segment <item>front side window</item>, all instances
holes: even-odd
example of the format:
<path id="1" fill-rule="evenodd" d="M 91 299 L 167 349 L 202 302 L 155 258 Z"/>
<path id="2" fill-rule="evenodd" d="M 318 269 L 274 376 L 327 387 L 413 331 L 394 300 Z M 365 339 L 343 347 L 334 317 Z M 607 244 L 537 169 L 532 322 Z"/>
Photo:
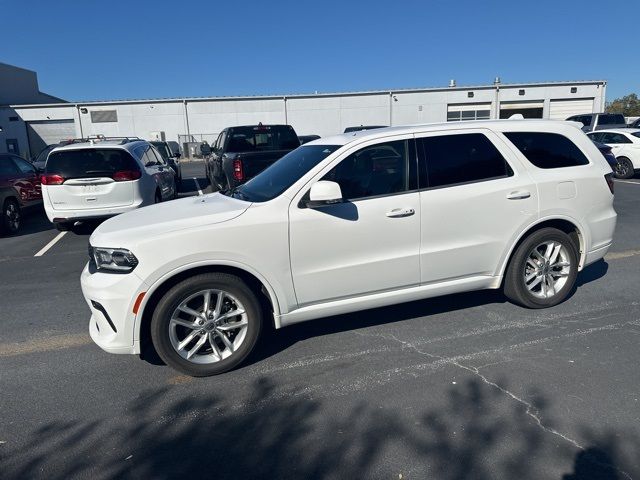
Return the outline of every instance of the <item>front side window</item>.
<path id="1" fill-rule="evenodd" d="M 603 134 L 601 133 L 591 133 L 593 134 L 588 134 L 589 138 L 594 141 L 602 143 L 604 141 L 602 140 Z"/>
<path id="2" fill-rule="evenodd" d="M 538 132 L 505 132 L 504 134 L 529 161 L 538 168 L 548 169 L 555 168 L 571 167 L 589 164 L 589 161 L 579 148 L 569 139 L 562 135 L 554 133 Z"/>
<path id="3" fill-rule="evenodd" d="M 513 172 L 504 158 L 494 145 L 484 134 L 477 133 L 469 134 L 446 135 L 418 138 L 418 146 L 420 181 L 420 188 L 436 188 L 507 177 L 513 175 Z"/>
<path id="4" fill-rule="evenodd" d="M 408 167 L 409 163 L 408 146 L 408 140 L 399 141 L 382 143 L 364 148 L 348 156 L 322 178 L 323 180 L 334 181 L 340 185 L 344 200 L 354 200 L 399 193 L 409 190 L 409 174 Z"/>

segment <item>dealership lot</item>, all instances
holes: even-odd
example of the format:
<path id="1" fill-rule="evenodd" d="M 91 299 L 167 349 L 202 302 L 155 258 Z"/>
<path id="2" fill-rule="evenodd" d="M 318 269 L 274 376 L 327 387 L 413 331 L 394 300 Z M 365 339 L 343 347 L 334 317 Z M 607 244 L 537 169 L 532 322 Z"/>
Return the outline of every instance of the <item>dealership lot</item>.
<path id="1" fill-rule="evenodd" d="M 8 478 L 128 477 L 137 478 L 166 478 L 195 473 L 222 478 L 345 478 L 562 478 L 622 478 L 640 475 L 640 381 L 638 345 L 640 322 L 637 282 L 640 265 L 640 180 L 617 181 L 615 205 L 619 215 L 615 242 L 605 261 L 589 266 L 579 277 L 579 288 L 567 302 L 546 311 L 526 310 L 507 303 L 496 291 L 461 294 L 329 318 L 268 333 L 247 365 L 222 376 L 200 379 L 182 376 L 155 361 L 105 354 L 88 339 L 88 310 L 79 288 L 79 274 L 87 258 L 88 228 L 61 235 L 40 215 L 29 218 L 20 236 L 0 239 L 0 296 L 2 303 L 0 346 L 0 471 Z M 183 196 L 210 191 L 199 162 L 185 165 Z M 583 472 L 602 473 L 602 477 L 585 477 Z"/>

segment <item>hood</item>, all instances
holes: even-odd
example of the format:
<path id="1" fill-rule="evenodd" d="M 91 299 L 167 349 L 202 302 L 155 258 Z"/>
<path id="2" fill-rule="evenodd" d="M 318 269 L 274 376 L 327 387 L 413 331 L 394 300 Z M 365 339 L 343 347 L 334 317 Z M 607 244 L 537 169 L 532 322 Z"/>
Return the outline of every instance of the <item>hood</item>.
<path id="1" fill-rule="evenodd" d="M 191 227 L 215 224 L 227 221 L 240 216 L 252 203 L 225 196 L 219 193 L 198 196 L 181 199 L 137 209 L 106 220 L 93 233 L 90 238 L 91 245 L 106 247 L 125 247 L 135 244 L 140 239 L 147 239 L 170 232 L 186 229 Z"/>

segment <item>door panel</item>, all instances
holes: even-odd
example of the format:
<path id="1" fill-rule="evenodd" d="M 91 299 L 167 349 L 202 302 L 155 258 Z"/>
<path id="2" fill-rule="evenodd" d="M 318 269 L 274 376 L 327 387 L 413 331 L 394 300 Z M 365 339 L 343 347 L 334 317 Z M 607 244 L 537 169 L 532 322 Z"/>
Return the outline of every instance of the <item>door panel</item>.
<path id="1" fill-rule="evenodd" d="M 538 215 L 538 189 L 527 172 L 502 141 L 492 132 L 482 129 L 448 133 L 417 136 L 421 173 L 421 185 L 429 187 L 420 192 L 421 214 L 422 219 L 420 257 L 422 284 L 480 275 L 495 275 L 503 256 L 524 226 L 531 223 Z"/>
<path id="2" fill-rule="evenodd" d="M 315 209 L 298 207 L 292 204 L 290 211 L 290 239 L 291 265 L 296 294 L 300 305 L 416 285 L 420 282 L 420 271 L 418 257 L 418 243 L 420 232 L 419 193 L 413 192 L 404 194 L 331 205 Z M 415 214 L 402 216 L 387 216 L 396 209 L 414 210 Z"/>

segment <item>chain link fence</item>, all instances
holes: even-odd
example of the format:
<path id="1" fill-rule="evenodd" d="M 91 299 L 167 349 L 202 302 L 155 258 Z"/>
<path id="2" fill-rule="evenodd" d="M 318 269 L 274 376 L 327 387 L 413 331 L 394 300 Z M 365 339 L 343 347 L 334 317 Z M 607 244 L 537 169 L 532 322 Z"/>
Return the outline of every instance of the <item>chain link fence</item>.
<path id="1" fill-rule="evenodd" d="M 219 133 L 201 133 L 199 134 L 192 134 L 188 135 L 182 134 L 178 135 L 180 147 L 182 148 L 183 156 L 189 158 L 203 158 L 200 149 L 200 145 L 204 144 L 213 145 L 218 137 Z"/>

